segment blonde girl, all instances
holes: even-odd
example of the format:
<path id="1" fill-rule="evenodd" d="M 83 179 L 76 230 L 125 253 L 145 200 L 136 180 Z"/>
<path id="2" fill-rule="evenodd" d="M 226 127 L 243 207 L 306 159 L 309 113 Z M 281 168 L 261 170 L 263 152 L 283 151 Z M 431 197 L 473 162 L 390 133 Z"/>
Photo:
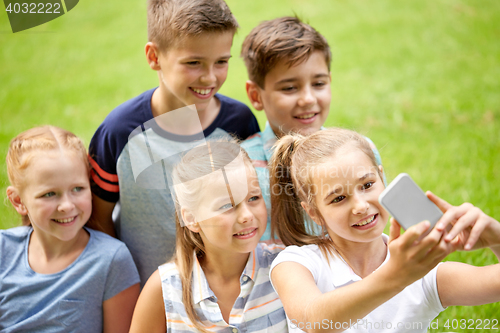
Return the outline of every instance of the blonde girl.
<path id="1" fill-rule="evenodd" d="M 226 142 L 210 142 L 206 145 L 194 148 L 184 156 L 173 172 L 173 188 L 177 196 L 178 212 L 176 243 L 176 254 L 172 261 L 162 266 L 150 277 L 139 298 L 133 317 L 131 332 L 185 332 L 190 331 L 213 332 L 287 332 L 285 315 L 282 305 L 269 280 L 269 268 L 277 253 L 282 249 L 275 246 L 258 243 L 265 230 L 267 222 L 267 212 L 255 171 L 248 157 L 237 144 Z"/>
<path id="2" fill-rule="evenodd" d="M 7 189 L 8 199 L 23 219 L 23 226 L 0 231 L 0 332 L 128 332 L 134 306 L 139 293 L 139 277 L 130 253 L 123 243 L 104 234 L 84 227 L 91 214 L 91 196 L 89 180 L 89 167 L 86 150 L 80 139 L 70 132 L 51 126 L 33 128 L 20 134 L 11 141 L 7 157 L 7 168 L 10 185 Z"/>
<path id="3" fill-rule="evenodd" d="M 308 137 L 284 136 L 277 144 L 271 167 L 272 221 L 278 235 L 287 247 L 272 263 L 271 280 L 283 303 L 288 319 L 291 332 L 314 331 L 347 332 L 426 332 L 429 323 L 445 308 L 452 305 L 474 305 L 500 301 L 500 264 L 478 267 L 453 262 L 438 264 L 450 251 L 488 247 L 500 257 L 500 224 L 469 203 L 454 207 L 431 193 L 426 195 L 446 213 L 434 228 L 426 237 L 420 238 L 430 226 L 426 221 L 410 228 L 401 236 L 398 222 L 391 220 L 390 237 L 382 234 L 389 215 L 378 202 L 378 197 L 384 188 L 381 169 L 377 165 L 371 149 L 363 137 L 352 131 L 341 129 L 330 129 L 314 133 Z M 307 231 L 311 229 L 304 225 L 305 211 L 312 222 L 324 229 L 320 237 Z M 454 228 L 447 234 L 445 229 L 450 223 Z"/>

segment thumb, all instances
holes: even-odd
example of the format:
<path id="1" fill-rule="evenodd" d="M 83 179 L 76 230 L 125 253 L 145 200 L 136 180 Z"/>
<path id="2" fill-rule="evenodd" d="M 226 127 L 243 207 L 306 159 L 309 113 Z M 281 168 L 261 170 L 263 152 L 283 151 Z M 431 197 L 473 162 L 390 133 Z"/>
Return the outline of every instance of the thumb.
<path id="1" fill-rule="evenodd" d="M 433 203 L 437 205 L 440 210 L 444 213 L 445 212 L 453 206 L 446 201 L 442 199 L 430 191 L 428 191 L 427 190 L 426 195 Z"/>
<path id="2" fill-rule="evenodd" d="M 401 234 L 401 227 L 399 224 L 395 219 L 391 217 L 390 220 L 390 226 L 389 239 L 389 243 L 398 238 Z"/>

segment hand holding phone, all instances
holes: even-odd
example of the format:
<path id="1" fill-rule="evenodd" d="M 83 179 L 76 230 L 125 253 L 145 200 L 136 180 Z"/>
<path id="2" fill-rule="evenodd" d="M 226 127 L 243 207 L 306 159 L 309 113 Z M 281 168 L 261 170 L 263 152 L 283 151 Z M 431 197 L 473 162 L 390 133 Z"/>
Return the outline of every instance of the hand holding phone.
<path id="1" fill-rule="evenodd" d="M 426 220 L 430 222 L 431 226 L 426 233 L 427 235 L 437 222 L 443 215 L 441 211 L 433 202 L 429 200 L 425 194 L 407 173 L 400 173 L 379 196 L 379 201 L 384 208 L 395 218 L 402 227 L 406 230 L 412 226 Z"/>

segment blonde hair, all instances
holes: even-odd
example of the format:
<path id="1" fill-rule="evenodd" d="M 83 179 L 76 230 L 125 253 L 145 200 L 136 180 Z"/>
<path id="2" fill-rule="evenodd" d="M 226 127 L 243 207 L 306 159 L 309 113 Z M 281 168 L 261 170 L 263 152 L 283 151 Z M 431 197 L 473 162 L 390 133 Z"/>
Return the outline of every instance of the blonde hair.
<path id="1" fill-rule="evenodd" d="M 333 253 L 332 242 L 328 239 L 323 219 L 316 205 L 314 183 L 314 167 L 326 162 L 343 148 L 349 145 L 360 150 L 369 157 L 374 166 L 378 166 L 374 154 L 366 138 L 354 131 L 338 128 L 331 128 L 324 130 L 318 131 L 308 136 L 293 134 L 284 136 L 276 143 L 274 152 L 271 159 L 270 170 L 271 204 L 272 208 L 271 219 L 271 233 L 274 238 L 275 232 L 286 246 L 295 245 L 299 246 L 313 244 L 318 245 L 323 252 Z M 301 201 L 306 202 L 312 209 L 322 224 L 322 234 L 318 236 L 311 232 L 314 228 L 313 223 L 308 217 L 301 205 Z M 377 167 L 380 176 L 382 176 L 380 171 Z"/>
<path id="2" fill-rule="evenodd" d="M 11 140 L 6 159 L 8 178 L 11 185 L 21 191 L 26 185 L 24 181 L 26 169 L 30 166 L 33 157 L 37 154 L 54 150 L 63 150 L 74 153 L 84 164 L 88 172 L 90 172 L 90 167 L 88 161 L 86 148 L 80 139 L 72 133 L 63 129 L 53 126 L 42 126 L 33 128 L 21 133 Z M 31 225 L 28 216 L 23 216 L 22 225 Z"/>
<path id="3" fill-rule="evenodd" d="M 194 148 L 184 155 L 179 164 L 175 166 L 172 176 L 174 184 L 183 184 L 182 188 L 182 192 L 176 192 L 176 204 L 193 210 L 196 206 L 202 196 L 203 190 L 207 185 L 205 176 L 223 168 L 231 162 L 241 153 L 246 167 L 253 170 L 252 162 L 244 150 L 234 141 L 220 141 L 214 142 L 210 142 L 206 145 L 200 146 Z M 174 257 L 172 260 L 177 266 L 180 276 L 182 284 L 182 300 L 188 317 L 198 331 L 207 332 L 201 323 L 198 315 L 194 309 L 194 305 L 192 295 L 192 280 L 193 266 L 196 259 L 194 255 L 199 259 L 206 253 L 201 236 L 180 224 L 179 212 L 176 216 L 176 249 Z M 200 181 L 192 181 L 198 179 Z"/>
<path id="4" fill-rule="evenodd" d="M 148 40 L 154 43 L 163 51 L 174 45 L 187 36 L 197 36 L 203 33 L 217 33 L 230 32 L 235 33 L 239 26 L 235 18 L 226 3 L 222 0 L 149 0 L 147 12 L 148 28 Z"/>

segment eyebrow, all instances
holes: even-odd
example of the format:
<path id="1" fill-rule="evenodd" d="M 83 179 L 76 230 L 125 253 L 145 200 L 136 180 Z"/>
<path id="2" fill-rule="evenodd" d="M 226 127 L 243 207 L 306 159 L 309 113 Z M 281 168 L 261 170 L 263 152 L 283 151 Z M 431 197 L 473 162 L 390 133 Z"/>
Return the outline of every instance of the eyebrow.
<path id="1" fill-rule="evenodd" d="M 289 79 L 284 79 L 277 82 L 276 83 L 276 84 L 280 84 L 292 82 L 299 81 L 295 78 L 287 78 Z M 329 77 L 329 75 L 324 73 L 320 73 L 322 74 L 317 74 L 313 76 L 314 79 L 319 78 Z"/>
<path id="2" fill-rule="evenodd" d="M 206 57 L 200 56 L 195 56 L 189 57 L 191 56 L 187 56 L 182 58 L 183 61 L 188 60 L 202 60 L 206 59 Z M 228 55 L 224 55 L 216 59 L 228 59 L 232 57 L 232 55 L 230 54 Z"/>
<path id="3" fill-rule="evenodd" d="M 343 186 L 341 186 L 331 191 L 325 196 L 324 201 L 328 201 L 328 199 L 330 196 L 338 193 L 342 191 L 340 190 L 343 189 Z M 358 181 L 363 181 L 367 178 L 370 177 L 375 176 L 375 174 L 371 172 L 369 172 L 359 178 Z"/>

